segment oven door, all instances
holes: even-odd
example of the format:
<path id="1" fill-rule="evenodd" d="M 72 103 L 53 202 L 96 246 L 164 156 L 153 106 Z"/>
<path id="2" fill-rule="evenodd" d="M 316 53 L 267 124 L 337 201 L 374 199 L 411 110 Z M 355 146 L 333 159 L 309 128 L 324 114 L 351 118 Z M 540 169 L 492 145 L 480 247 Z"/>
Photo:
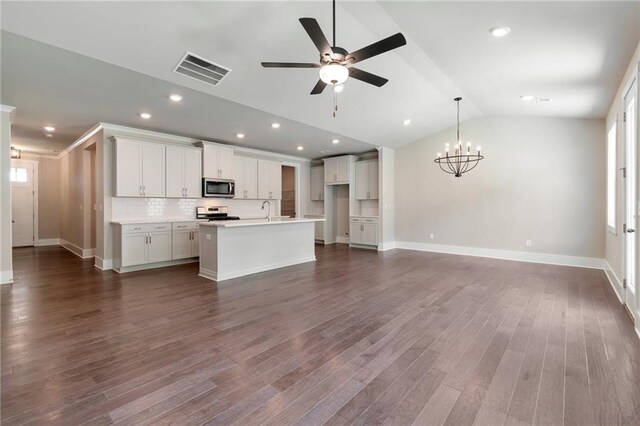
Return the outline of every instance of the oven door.
<path id="1" fill-rule="evenodd" d="M 233 198 L 235 194 L 235 184 L 233 180 L 223 180 L 217 179 L 203 178 L 203 186 L 202 191 L 203 197 L 228 198 Z"/>

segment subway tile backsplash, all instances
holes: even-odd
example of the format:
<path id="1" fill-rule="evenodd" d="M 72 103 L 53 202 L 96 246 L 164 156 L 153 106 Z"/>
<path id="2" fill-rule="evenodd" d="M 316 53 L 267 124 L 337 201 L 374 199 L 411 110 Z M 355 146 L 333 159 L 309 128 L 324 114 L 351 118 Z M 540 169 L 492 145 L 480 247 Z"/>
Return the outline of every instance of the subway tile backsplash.
<path id="1" fill-rule="evenodd" d="M 255 217 L 264 216 L 265 212 L 261 210 L 262 200 L 210 199 L 212 198 L 194 199 L 147 198 L 112 197 L 112 219 L 116 220 L 165 218 L 190 220 L 195 218 L 195 211 L 197 206 L 228 206 L 230 215 L 245 217 Z M 280 200 L 271 200 L 272 214 L 277 215 L 280 210 Z"/>

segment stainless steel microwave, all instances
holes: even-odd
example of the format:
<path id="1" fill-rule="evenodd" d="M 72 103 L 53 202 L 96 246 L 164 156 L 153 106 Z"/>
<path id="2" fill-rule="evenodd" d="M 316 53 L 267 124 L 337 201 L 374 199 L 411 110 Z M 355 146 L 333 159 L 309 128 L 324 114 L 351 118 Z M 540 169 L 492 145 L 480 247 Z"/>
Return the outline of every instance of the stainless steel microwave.
<path id="1" fill-rule="evenodd" d="M 234 180 L 228 180 L 216 178 L 203 178 L 202 183 L 202 197 L 221 198 L 233 198 L 235 195 L 235 184 Z"/>

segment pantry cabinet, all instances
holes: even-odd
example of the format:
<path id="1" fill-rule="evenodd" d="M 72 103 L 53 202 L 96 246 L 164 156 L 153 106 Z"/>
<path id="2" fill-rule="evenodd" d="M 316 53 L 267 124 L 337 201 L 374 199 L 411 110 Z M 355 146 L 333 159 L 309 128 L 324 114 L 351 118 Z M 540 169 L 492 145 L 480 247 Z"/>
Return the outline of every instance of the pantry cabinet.
<path id="1" fill-rule="evenodd" d="M 233 179 L 233 172 L 234 152 L 233 148 L 221 145 L 205 142 L 202 143 L 203 151 L 203 157 L 202 167 L 203 177 L 212 178 L 229 179 Z"/>
<path id="2" fill-rule="evenodd" d="M 189 148 L 170 146 L 166 146 L 166 197 L 173 198 L 201 198 L 202 194 L 201 184 L 202 180 L 201 165 L 202 167 L 202 150 L 198 148 Z"/>
<path id="3" fill-rule="evenodd" d="M 281 163 L 276 161 L 259 159 L 258 162 L 258 199 L 282 199 L 282 168 Z"/>
<path id="4" fill-rule="evenodd" d="M 364 161 L 359 161 L 355 163 L 355 179 L 356 189 L 355 194 L 357 200 L 361 200 L 378 199 L 378 160 L 368 160 Z"/>
<path id="5" fill-rule="evenodd" d="M 235 199 L 258 199 L 258 160 L 254 158 L 235 156 L 233 169 L 235 184 Z"/>
<path id="6" fill-rule="evenodd" d="M 312 201 L 320 201 L 324 200 L 324 167 L 320 166 L 315 166 L 310 168 L 310 192 Z"/>
<path id="7" fill-rule="evenodd" d="M 165 197 L 165 146 L 157 143 L 140 141 L 120 138 L 114 140 L 115 183 L 114 196 L 131 197 Z"/>

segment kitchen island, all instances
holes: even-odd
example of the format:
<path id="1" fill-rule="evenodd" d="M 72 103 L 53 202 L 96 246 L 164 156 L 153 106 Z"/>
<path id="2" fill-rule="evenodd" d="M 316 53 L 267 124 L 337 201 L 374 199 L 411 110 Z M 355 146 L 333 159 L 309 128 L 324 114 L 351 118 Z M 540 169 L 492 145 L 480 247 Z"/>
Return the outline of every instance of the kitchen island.
<path id="1" fill-rule="evenodd" d="M 217 282 L 238 277 L 316 260 L 314 247 L 315 241 L 314 231 L 316 222 L 325 220 L 316 218 L 280 218 L 268 220 L 267 219 L 200 222 L 200 264 L 199 275 Z"/>

